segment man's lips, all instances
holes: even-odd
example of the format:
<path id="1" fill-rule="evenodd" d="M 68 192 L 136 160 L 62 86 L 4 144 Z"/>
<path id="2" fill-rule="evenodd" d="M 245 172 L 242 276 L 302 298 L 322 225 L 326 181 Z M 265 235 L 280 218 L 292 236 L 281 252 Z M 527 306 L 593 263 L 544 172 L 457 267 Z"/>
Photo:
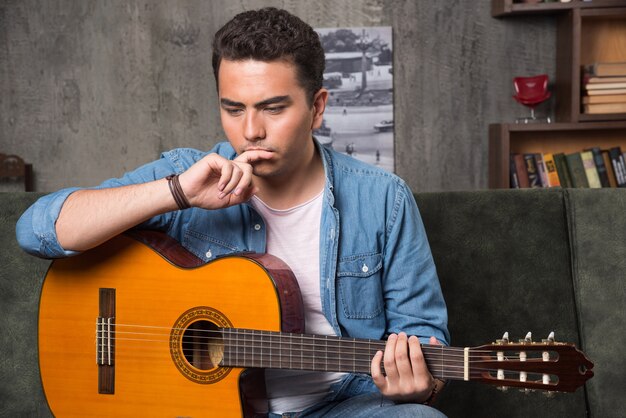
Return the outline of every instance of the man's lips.
<path id="1" fill-rule="evenodd" d="M 271 149 L 265 148 L 248 148 L 243 151 L 245 152 L 250 152 L 254 151 L 259 152 L 275 152 Z"/>

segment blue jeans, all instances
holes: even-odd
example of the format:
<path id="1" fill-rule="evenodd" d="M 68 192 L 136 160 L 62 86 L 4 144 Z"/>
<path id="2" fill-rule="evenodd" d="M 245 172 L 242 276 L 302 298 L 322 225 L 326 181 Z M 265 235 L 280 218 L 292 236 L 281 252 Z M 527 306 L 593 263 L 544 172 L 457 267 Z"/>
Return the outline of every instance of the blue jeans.
<path id="1" fill-rule="evenodd" d="M 343 418 L 347 417 L 352 418 L 447 418 L 444 414 L 434 408 L 419 404 L 396 404 L 385 398 L 380 394 L 369 376 L 352 375 L 343 381 L 333 385 L 331 394 L 321 402 L 301 412 L 278 414 L 270 413 L 268 418 Z"/>

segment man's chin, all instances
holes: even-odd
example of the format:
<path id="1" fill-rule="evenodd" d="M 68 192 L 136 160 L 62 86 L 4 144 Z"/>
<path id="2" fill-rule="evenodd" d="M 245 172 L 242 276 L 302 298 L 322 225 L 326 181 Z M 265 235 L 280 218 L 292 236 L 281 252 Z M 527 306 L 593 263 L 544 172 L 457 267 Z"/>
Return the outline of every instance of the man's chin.
<path id="1" fill-rule="evenodd" d="M 267 161 L 256 161 L 258 162 L 251 163 L 253 176 L 262 177 L 272 177 L 276 175 L 276 169 L 271 162 Z"/>

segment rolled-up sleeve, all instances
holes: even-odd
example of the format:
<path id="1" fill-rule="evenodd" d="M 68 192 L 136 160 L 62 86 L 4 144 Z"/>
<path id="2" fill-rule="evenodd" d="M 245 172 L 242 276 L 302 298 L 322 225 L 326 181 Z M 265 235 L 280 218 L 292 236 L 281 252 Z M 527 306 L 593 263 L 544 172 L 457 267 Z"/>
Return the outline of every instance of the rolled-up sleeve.
<path id="1" fill-rule="evenodd" d="M 16 225 L 16 234 L 17 240 L 22 249 L 32 255 L 47 258 L 58 258 L 71 256 L 79 253 L 72 251 L 64 250 L 58 242 L 56 233 L 55 224 L 64 203 L 70 194 L 79 189 L 77 188 L 67 188 L 51 194 L 44 196 L 37 201 L 22 214 Z"/>
<path id="2" fill-rule="evenodd" d="M 19 220 L 16 226 L 16 237 L 21 248 L 30 254 L 44 258 L 61 258 L 78 254 L 79 252 L 64 250 L 58 242 L 55 225 L 66 199 L 74 192 L 83 188 L 66 188 L 42 197 L 26 210 Z M 160 159 L 148 163 L 132 171 L 125 173 L 121 178 L 112 178 L 91 189 L 113 188 L 127 185 L 144 183 L 162 178 L 170 174 L 183 172 L 207 153 L 187 148 L 179 148 L 162 154 Z M 151 218 L 136 227 L 143 228 L 166 230 L 170 227 L 175 216 L 173 211 Z M 234 149 L 218 145 L 211 152 L 223 150 L 222 154 L 234 158 Z"/>

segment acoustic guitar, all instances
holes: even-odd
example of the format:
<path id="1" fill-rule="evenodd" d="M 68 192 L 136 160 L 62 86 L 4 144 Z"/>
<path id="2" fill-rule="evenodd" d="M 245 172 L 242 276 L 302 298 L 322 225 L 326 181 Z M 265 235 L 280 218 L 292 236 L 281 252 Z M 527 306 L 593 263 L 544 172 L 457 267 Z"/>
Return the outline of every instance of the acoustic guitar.
<path id="1" fill-rule="evenodd" d="M 271 368 L 369 373 L 371 360 L 377 351 L 384 349 L 384 341 L 303 334 L 304 318 L 299 290 L 293 274 L 281 260 L 266 254 L 241 254 L 223 257 L 206 264 L 163 233 L 146 231 L 120 236 L 79 256 L 53 261 L 43 284 L 39 315 L 39 359 L 43 388 L 51 410 L 58 417 L 83 417 L 94 416 L 243 417 L 254 416 L 256 403 L 264 394 L 262 369 Z M 504 387 L 510 386 L 551 391 L 574 391 L 593 376 L 592 363 L 574 345 L 551 341 L 514 343 L 501 341 L 473 348 L 421 345 L 430 371 L 437 379 L 477 381 Z"/>

